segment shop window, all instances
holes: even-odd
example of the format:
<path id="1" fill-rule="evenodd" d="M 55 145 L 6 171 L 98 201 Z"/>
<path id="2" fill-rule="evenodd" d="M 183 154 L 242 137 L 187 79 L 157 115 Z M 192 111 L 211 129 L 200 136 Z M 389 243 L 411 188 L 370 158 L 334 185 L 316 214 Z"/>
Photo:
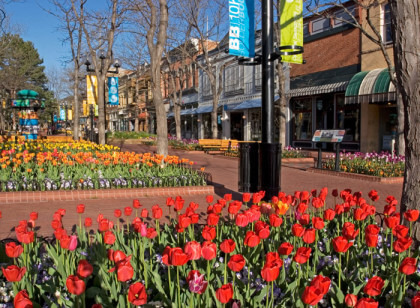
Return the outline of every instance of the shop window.
<path id="1" fill-rule="evenodd" d="M 312 136 L 312 102 L 310 98 L 304 99 L 296 99 L 292 101 L 293 121 L 293 140 L 311 140 Z"/>
<path id="2" fill-rule="evenodd" d="M 225 93 L 234 92 L 238 91 L 243 89 L 243 82 L 244 84 L 243 75 L 243 66 L 235 65 L 226 68 L 224 73 L 224 77 Z"/>
<path id="3" fill-rule="evenodd" d="M 211 85 L 209 75 L 208 77 L 207 73 L 203 72 L 202 77 L 202 95 L 205 96 L 211 96 L 212 94 L 211 89 Z"/>
<path id="4" fill-rule="evenodd" d="M 385 44 L 386 43 L 390 43 L 394 40 L 392 40 L 391 23 L 390 9 L 390 5 L 387 3 L 382 6 L 382 38 Z"/>
<path id="5" fill-rule="evenodd" d="M 262 66 L 260 65 L 256 65 L 255 68 L 254 75 L 255 87 L 257 88 L 261 88 L 262 84 Z"/>
<path id="6" fill-rule="evenodd" d="M 360 104 L 350 104 L 344 105 L 344 95 L 336 95 L 336 104 L 337 112 L 336 114 L 337 118 L 336 123 L 337 129 L 346 129 L 346 134 L 343 140 L 345 142 L 360 142 Z"/>

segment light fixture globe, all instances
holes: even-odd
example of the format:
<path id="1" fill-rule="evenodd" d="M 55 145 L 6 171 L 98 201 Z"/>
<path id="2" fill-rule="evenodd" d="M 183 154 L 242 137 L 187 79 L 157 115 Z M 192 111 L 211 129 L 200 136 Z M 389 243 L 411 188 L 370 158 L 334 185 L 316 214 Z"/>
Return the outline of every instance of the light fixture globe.
<path id="1" fill-rule="evenodd" d="M 115 59 L 113 66 L 116 68 L 122 67 L 121 66 L 121 61 L 119 59 Z"/>
<path id="2" fill-rule="evenodd" d="M 106 58 L 106 54 L 105 50 L 101 49 L 100 48 L 97 52 L 97 56 L 101 59 L 102 59 L 102 60 Z"/>

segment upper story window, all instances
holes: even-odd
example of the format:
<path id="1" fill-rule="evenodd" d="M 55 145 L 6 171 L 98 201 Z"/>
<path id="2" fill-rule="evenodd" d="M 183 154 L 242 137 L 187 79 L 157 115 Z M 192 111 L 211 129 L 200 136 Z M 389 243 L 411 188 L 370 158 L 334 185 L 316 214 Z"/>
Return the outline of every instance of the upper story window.
<path id="1" fill-rule="evenodd" d="M 309 24 L 309 22 L 307 22 L 303 24 L 303 35 L 306 36 L 310 35 Z"/>
<path id="2" fill-rule="evenodd" d="M 347 8 L 347 11 L 343 9 L 335 13 L 334 22 L 334 27 L 336 27 L 344 25 L 348 23 L 354 23 L 352 16 L 355 16 L 355 8 L 354 6 L 352 7 Z"/>
<path id="3" fill-rule="evenodd" d="M 255 87 L 261 87 L 262 85 L 262 65 L 255 65 L 254 77 L 255 83 Z"/>
<path id="4" fill-rule="evenodd" d="M 230 92 L 239 90 L 243 89 L 243 66 L 235 65 L 226 68 L 224 74 L 224 78 L 225 92 Z"/>
<path id="5" fill-rule="evenodd" d="M 322 17 L 317 19 L 312 22 L 312 34 L 314 34 L 322 32 L 328 30 L 331 26 L 330 20 L 331 19 Z"/>
<path id="6" fill-rule="evenodd" d="M 390 6 L 387 2 L 387 4 L 382 5 L 382 38 L 384 42 L 384 43 L 388 43 L 392 42 L 391 22 L 390 10 Z"/>
<path id="7" fill-rule="evenodd" d="M 211 87 L 210 79 L 207 74 L 208 73 L 203 72 L 202 77 L 202 95 L 205 96 L 210 96 L 212 94 Z"/>

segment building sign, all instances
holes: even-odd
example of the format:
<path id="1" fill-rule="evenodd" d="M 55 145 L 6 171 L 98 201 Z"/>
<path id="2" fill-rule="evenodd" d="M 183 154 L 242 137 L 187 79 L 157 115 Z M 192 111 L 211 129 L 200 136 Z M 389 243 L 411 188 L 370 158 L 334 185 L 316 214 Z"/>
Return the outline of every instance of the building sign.
<path id="1" fill-rule="evenodd" d="M 98 98 L 98 91 L 97 80 L 96 76 L 91 75 L 87 75 L 86 77 L 87 85 L 87 103 L 90 104 L 97 104 Z"/>
<path id="2" fill-rule="evenodd" d="M 303 47 L 303 0 L 281 0 L 280 6 L 281 14 L 280 20 L 281 24 L 281 42 L 280 46 L 298 46 Z M 303 63 L 303 57 L 302 53 L 294 55 L 282 56 L 282 62 L 285 62 L 301 64 Z M 282 51 L 286 52 L 290 52 L 297 51 L 294 49 L 284 49 Z"/>
<path id="3" fill-rule="evenodd" d="M 229 54 L 239 56 L 251 58 L 255 57 L 254 19 L 254 0 L 229 0 L 229 19 L 230 23 L 229 34 Z"/>
<path id="4" fill-rule="evenodd" d="M 345 134 L 345 130 L 316 130 L 313 136 L 312 141 L 315 142 L 325 142 L 338 143 L 342 142 Z"/>
<path id="5" fill-rule="evenodd" d="M 119 105 L 118 83 L 118 77 L 108 77 L 108 85 L 109 91 L 108 95 L 109 99 L 109 104 L 112 105 Z"/>

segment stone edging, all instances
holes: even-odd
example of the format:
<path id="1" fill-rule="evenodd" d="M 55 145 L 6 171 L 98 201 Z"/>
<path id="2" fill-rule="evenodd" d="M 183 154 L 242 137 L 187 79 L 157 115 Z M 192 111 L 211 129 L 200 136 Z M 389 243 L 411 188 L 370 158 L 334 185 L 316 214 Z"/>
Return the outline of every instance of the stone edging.
<path id="1" fill-rule="evenodd" d="M 201 195 L 214 194 L 214 186 L 210 185 L 205 186 L 193 186 L 173 187 L 151 188 L 112 189 L 87 190 L 61 191 L 30 191 L 8 192 L 0 192 L 0 204 L 22 203 L 39 202 L 62 201 L 71 201 L 91 199 L 111 199 L 128 198 L 151 197 L 163 197 L 179 195 L 183 196 L 188 195 Z"/>
<path id="2" fill-rule="evenodd" d="M 282 163 L 312 163 L 314 162 L 314 158 L 282 158 Z"/>
<path id="3" fill-rule="evenodd" d="M 387 184 L 395 184 L 403 183 L 404 178 L 402 177 L 397 177 L 385 178 L 367 175 L 362 174 L 350 173 L 342 172 L 338 172 L 330 170 L 313 168 L 307 168 L 306 171 L 315 173 L 341 177 L 357 179 L 358 180 L 362 180 Z"/>

